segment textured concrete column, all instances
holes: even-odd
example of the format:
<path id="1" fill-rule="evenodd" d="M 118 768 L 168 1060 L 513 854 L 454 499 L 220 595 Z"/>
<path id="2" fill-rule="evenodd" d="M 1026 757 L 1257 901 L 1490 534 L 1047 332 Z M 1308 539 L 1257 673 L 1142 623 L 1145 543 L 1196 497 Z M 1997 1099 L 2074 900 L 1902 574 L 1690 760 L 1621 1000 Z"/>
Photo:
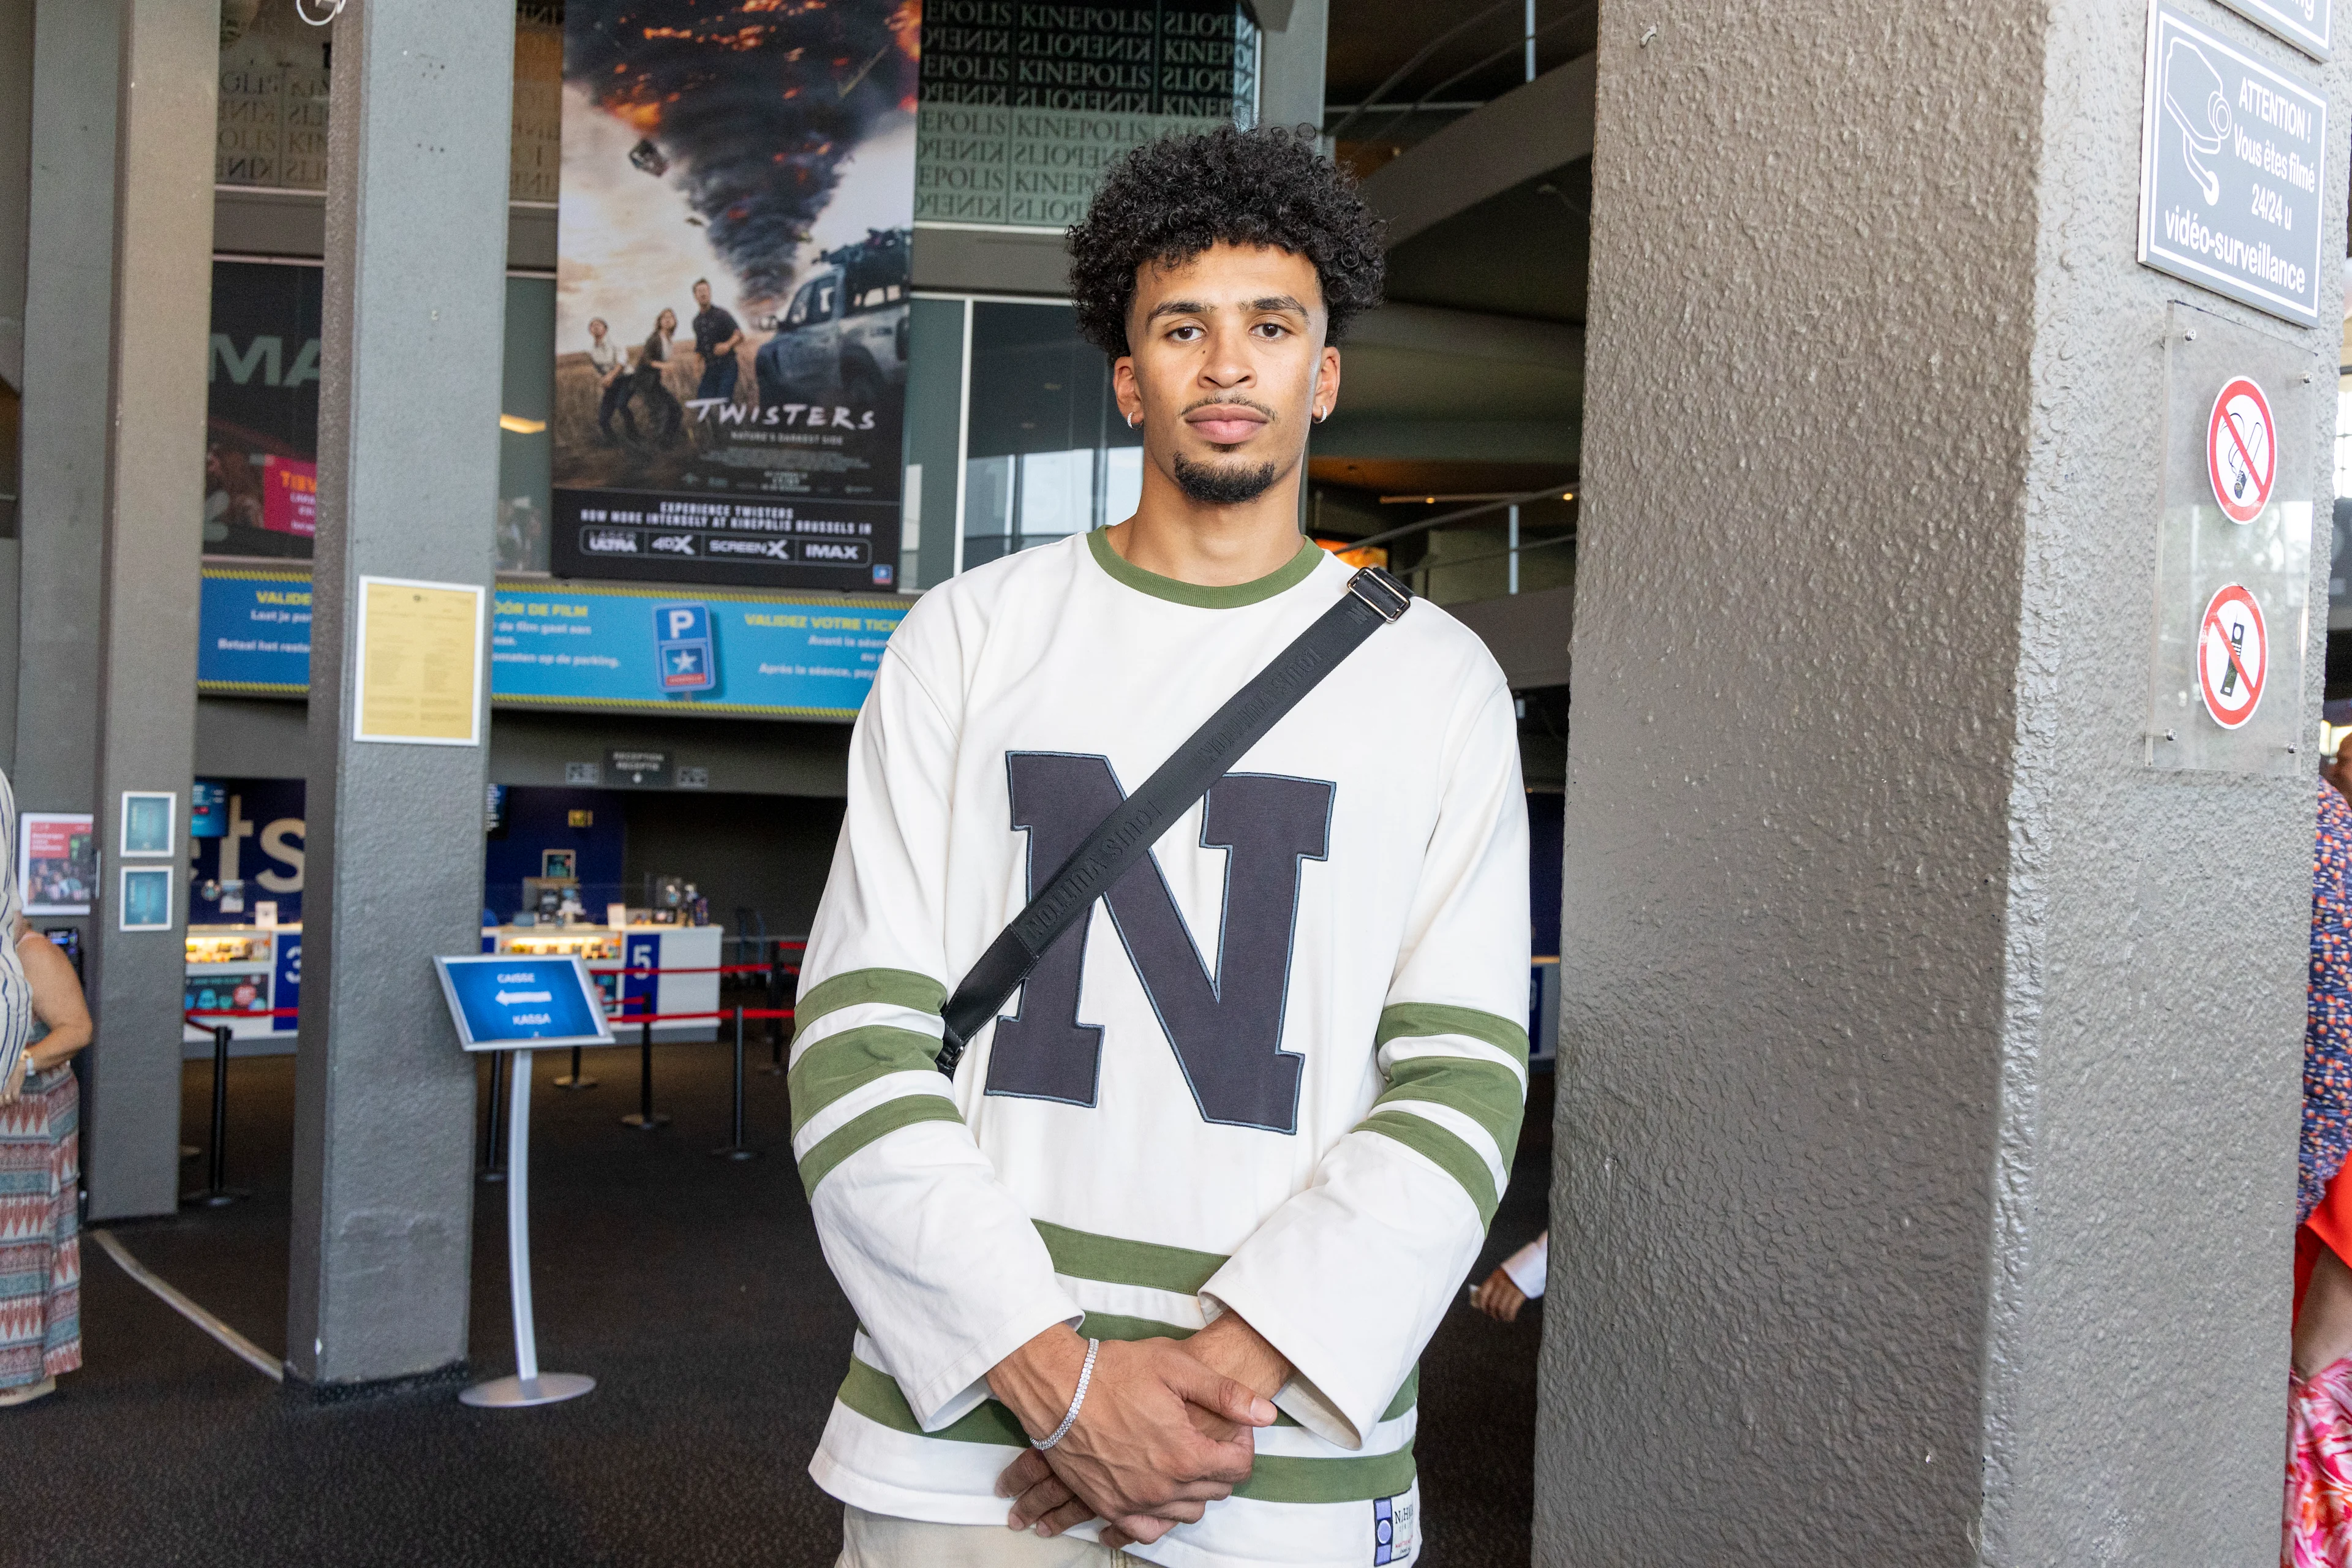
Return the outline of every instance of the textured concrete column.
<path id="1" fill-rule="evenodd" d="M 474 1068 L 459 1051 L 429 960 L 478 948 L 486 748 L 353 742 L 352 613 L 362 574 L 488 585 L 491 582 L 514 8 L 501 0 L 353 0 L 339 22 L 333 64 L 311 691 L 304 1012 L 299 1049 L 289 1345 L 293 1373 L 317 1385 L 366 1384 L 429 1374 L 462 1363 L 467 1352 Z"/>
<path id="2" fill-rule="evenodd" d="M 183 0 L 130 0 L 124 5 L 115 206 L 118 257 L 113 280 L 113 355 L 98 670 L 100 685 L 97 806 L 102 879 L 86 980 L 100 1033 L 89 1062 L 89 1107 L 85 1163 L 93 1219 L 174 1212 L 178 1203 L 185 859 L 167 861 L 173 878 L 171 930 L 129 932 L 119 930 L 120 802 L 124 791 L 169 792 L 177 798 L 175 839 L 184 847 L 193 763 L 212 233 L 212 138 L 217 94 L 218 19 Z"/>
<path id="3" fill-rule="evenodd" d="M 99 909 L 89 920 L 87 984 L 99 1032 L 89 1059 L 83 1162 L 93 1218 L 173 1212 L 178 1203 L 180 932 L 121 932 L 113 929 L 121 791 L 167 791 L 178 796 L 182 834 L 193 755 L 194 684 L 212 214 L 210 151 L 217 78 L 217 21 L 171 0 L 42 1 L 36 11 L 24 339 L 23 542 L 15 784 L 21 808 L 95 812 L 103 853 Z"/>
<path id="4" fill-rule="evenodd" d="M 96 810 L 100 663 L 96 644 L 101 615 L 112 334 L 117 107 L 121 62 L 121 0 L 38 0 L 35 17 L 30 174 L 27 208 L 20 503 L 21 605 L 15 792 L 25 810 Z"/>
<path id="5" fill-rule="evenodd" d="M 1286 4 L 1256 6 L 1261 24 L 1259 68 L 1259 119 L 1266 125 L 1322 125 L 1328 27 L 1328 0 L 1290 0 Z"/>
<path id="6" fill-rule="evenodd" d="M 2288 495 L 2327 498 L 2336 331 L 2288 329 L 2134 264 L 2145 5 L 2101 0 L 1989 0 L 1969 5 L 1693 4 L 1602 11 L 1585 459 L 1567 803 L 1561 1079 L 1538 1461 L 1538 1563 L 2254 1563 L 2276 1559 L 2314 784 L 2305 779 L 2152 773 L 2144 767 L 2168 300 L 2179 299 L 2303 342 L 2318 386 L 2310 469 L 2283 479 Z M 2326 234 L 2344 233 L 2346 68 L 2325 69 L 2332 103 Z M 2297 57 L 2214 6 L 2203 20 L 2278 65 Z M 2321 671 L 2315 619 L 2305 689 L 2276 696 L 2315 708 Z"/>

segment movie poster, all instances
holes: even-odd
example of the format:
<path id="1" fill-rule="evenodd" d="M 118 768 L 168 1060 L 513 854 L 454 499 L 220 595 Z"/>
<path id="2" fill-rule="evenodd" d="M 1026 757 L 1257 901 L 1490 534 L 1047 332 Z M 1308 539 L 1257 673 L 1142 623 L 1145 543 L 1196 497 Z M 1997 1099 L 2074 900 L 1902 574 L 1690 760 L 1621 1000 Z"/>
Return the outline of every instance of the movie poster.
<path id="1" fill-rule="evenodd" d="M 919 59 L 919 0 L 571 0 L 566 8 L 553 436 L 551 567 L 557 574 L 872 591 L 896 587 Z"/>

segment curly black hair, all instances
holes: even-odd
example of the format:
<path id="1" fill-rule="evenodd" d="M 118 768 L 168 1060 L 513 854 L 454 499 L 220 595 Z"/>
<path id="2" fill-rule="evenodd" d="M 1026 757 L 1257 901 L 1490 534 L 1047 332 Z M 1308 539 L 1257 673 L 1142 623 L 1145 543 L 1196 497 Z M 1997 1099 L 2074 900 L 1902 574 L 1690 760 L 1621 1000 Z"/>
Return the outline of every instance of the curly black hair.
<path id="1" fill-rule="evenodd" d="M 1206 132 L 1170 135 L 1133 149 L 1110 165 L 1085 217 L 1068 231 L 1071 286 L 1080 333 L 1114 359 L 1131 353 L 1126 327 L 1140 266 L 1179 266 L 1220 242 L 1277 247 L 1307 259 L 1316 267 L 1328 321 L 1327 342 L 1337 343 L 1353 318 L 1381 303 L 1384 269 L 1382 223 L 1363 203 L 1349 173 L 1316 153 L 1310 139 L 1282 127 L 1247 130 L 1223 125 Z"/>

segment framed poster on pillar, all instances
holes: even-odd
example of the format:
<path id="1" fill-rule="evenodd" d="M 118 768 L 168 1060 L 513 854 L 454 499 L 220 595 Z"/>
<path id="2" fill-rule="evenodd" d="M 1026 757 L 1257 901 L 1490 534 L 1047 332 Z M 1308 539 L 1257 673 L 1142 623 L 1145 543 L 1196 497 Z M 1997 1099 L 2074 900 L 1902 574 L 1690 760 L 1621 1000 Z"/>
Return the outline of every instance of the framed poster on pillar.
<path id="1" fill-rule="evenodd" d="M 83 813 L 24 812 L 18 817 L 17 874 L 26 913 L 47 915 L 89 913 L 98 891 L 100 851 L 95 816 Z"/>
<path id="2" fill-rule="evenodd" d="M 919 10 L 898 0 L 845 0 L 781 8 L 754 0 L 715 5 L 692 0 L 574 0 L 566 7 L 552 444 L 551 566 L 558 575 L 872 591 L 897 587 L 919 58 Z"/>

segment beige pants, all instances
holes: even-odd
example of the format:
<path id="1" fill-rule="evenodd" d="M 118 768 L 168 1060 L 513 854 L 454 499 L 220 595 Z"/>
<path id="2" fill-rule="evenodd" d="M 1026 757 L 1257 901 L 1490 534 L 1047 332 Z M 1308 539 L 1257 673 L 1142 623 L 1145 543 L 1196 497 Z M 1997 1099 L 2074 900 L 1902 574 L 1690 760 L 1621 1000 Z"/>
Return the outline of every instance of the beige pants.
<path id="1" fill-rule="evenodd" d="M 1071 1536 L 1042 1538 L 1030 1531 L 1014 1531 L 1002 1525 L 967 1526 L 910 1521 L 867 1512 L 854 1506 L 845 1506 L 844 1549 L 835 1568 L 1150 1568 L 1140 1558 Z"/>

